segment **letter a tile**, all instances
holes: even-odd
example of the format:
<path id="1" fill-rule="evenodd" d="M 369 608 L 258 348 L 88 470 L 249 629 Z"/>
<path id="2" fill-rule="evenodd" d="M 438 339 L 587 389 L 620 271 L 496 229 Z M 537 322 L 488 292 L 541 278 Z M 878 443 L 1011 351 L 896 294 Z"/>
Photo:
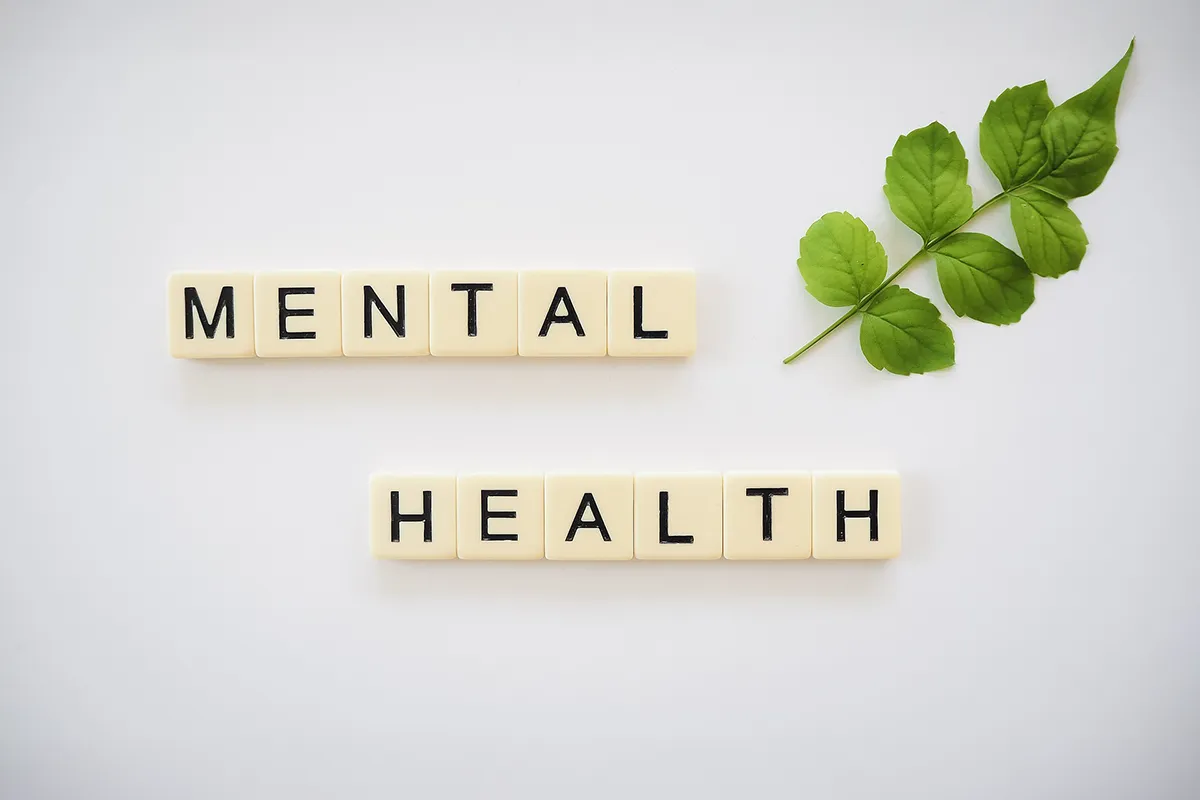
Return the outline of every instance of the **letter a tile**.
<path id="1" fill-rule="evenodd" d="M 813 476 L 813 556 L 818 559 L 888 559 L 899 555 L 901 545 L 900 478 L 895 472 L 817 472 Z"/>
<path id="2" fill-rule="evenodd" d="M 520 272 L 519 277 L 519 350 L 521 356 L 555 356 L 566 357 L 605 356 L 607 347 L 607 276 L 604 272 L 580 270 L 535 270 Z"/>
<path id="3" fill-rule="evenodd" d="M 545 542 L 546 558 L 552 560 L 627 560 L 633 558 L 633 476 L 629 474 L 607 475 L 551 474 L 545 480 L 546 531 Z"/>

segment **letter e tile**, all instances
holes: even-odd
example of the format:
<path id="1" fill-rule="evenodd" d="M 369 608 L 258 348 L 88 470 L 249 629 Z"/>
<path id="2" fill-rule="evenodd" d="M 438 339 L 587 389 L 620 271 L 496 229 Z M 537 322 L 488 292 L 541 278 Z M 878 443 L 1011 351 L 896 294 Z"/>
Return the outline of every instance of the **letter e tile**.
<path id="1" fill-rule="evenodd" d="M 257 273 L 254 278 L 256 349 L 258 357 L 329 357 L 342 355 L 341 336 L 341 274 L 331 271 L 285 271 Z"/>
<path id="2" fill-rule="evenodd" d="M 493 475 L 461 475 L 458 480 L 458 556 L 463 559 L 523 560 L 542 559 L 544 552 L 544 536 L 543 477 L 539 475 L 530 476 L 497 474 Z"/>

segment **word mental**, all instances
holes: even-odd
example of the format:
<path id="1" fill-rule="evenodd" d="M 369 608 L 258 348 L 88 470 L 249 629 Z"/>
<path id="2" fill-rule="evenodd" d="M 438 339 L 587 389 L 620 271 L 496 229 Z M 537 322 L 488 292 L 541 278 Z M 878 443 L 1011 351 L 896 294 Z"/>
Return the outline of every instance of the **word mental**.
<path id="1" fill-rule="evenodd" d="M 696 280 L 692 271 L 473 271 L 385 271 L 244 273 L 224 272 L 174 273 L 168 281 L 170 354 L 179 358 L 420 356 L 679 357 L 693 355 L 696 345 Z"/>
<path id="2" fill-rule="evenodd" d="M 666 474 L 432 475 L 374 474 L 370 481 L 370 548 L 374 557 L 395 559 L 564 560 L 679 560 L 890 559 L 900 554 L 900 478 L 893 472 L 731 472 Z"/>

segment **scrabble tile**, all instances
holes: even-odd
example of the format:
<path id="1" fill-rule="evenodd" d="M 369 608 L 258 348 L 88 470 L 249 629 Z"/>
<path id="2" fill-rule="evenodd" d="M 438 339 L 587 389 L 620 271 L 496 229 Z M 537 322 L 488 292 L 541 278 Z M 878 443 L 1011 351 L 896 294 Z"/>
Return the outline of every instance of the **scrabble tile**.
<path id="1" fill-rule="evenodd" d="M 341 340 L 341 274 L 331 271 L 285 271 L 256 273 L 254 277 L 255 319 L 255 348 L 258 357 L 326 357 L 342 355 Z"/>
<path id="2" fill-rule="evenodd" d="M 693 271 L 613 271 L 608 277 L 608 353 L 612 356 L 635 356 L 652 357 L 691 356 L 696 350 L 696 280 Z"/>
<path id="3" fill-rule="evenodd" d="M 517 292 L 518 280 L 516 271 L 436 271 L 430 275 L 430 350 L 434 356 L 514 356 L 518 354 L 517 315 L 518 307 Z"/>
<path id="4" fill-rule="evenodd" d="M 456 478 L 451 475 L 401 475 L 380 473 L 370 478 L 370 549 L 373 557 L 400 559 L 454 559 L 457 552 L 456 500 Z"/>
<path id="5" fill-rule="evenodd" d="M 545 556 L 552 560 L 627 560 L 633 558 L 633 476 L 629 474 L 594 475 L 580 474 L 550 474 L 545 477 Z"/>
<path id="6" fill-rule="evenodd" d="M 813 474 L 813 556 L 818 559 L 885 559 L 898 556 L 901 544 L 900 477 L 894 472 L 818 472 Z"/>
<path id="7" fill-rule="evenodd" d="M 724 475 L 724 555 L 725 559 L 748 560 L 805 559 L 810 557 L 812 550 L 812 536 L 811 475 L 806 472 L 729 472 Z"/>
<path id="8" fill-rule="evenodd" d="M 639 559 L 673 559 L 684 560 L 719 559 L 722 555 L 722 475 L 714 473 L 642 474 L 635 475 L 635 556 Z"/>
<path id="9" fill-rule="evenodd" d="M 458 556 L 463 559 L 519 560 L 542 559 L 544 551 L 543 477 L 539 475 L 461 475 L 458 480 L 457 498 L 458 506 Z"/>
<path id="10" fill-rule="evenodd" d="M 241 358 L 254 356 L 254 318 L 253 275 L 249 273 L 221 272 L 177 272 L 168 277 L 169 346 L 171 355 L 177 358 Z"/>
<path id="11" fill-rule="evenodd" d="M 604 272 L 583 270 L 565 271 L 536 270 L 519 272 L 519 353 L 523 356 L 558 356 L 563 357 L 604 356 L 607 349 L 607 276 Z"/>
<path id="12" fill-rule="evenodd" d="M 342 276 L 342 350 L 345 356 L 416 356 L 429 354 L 429 274 L 421 271 L 347 271 Z"/>

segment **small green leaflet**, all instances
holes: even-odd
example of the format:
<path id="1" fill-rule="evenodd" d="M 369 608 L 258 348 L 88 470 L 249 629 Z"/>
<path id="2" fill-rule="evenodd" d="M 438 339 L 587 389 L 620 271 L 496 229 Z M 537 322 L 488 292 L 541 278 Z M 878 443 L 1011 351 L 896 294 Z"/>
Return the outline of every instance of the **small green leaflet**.
<path id="1" fill-rule="evenodd" d="M 1017 322 L 1034 301 L 1034 282 L 1032 274 L 1022 258 L 989 236 L 977 233 L 955 233 L 939 243 L 934 251 L 938 277 L 945 298 L 956 314 L 991 324 L 1002 325 Z"/>
<path id="2" fill-rule="evenodd" d="M 845 212 L 830 212 L 812 224 L 800 242 L 800 257 L 796 262 L 810 294 L 823 304 L 836 307 L 854 306 L 883 282 L 887 267 L 887 258 L 883 247 L 878 243 L 874 234 L 863 221 Z"/>
<path id="3" fill-rule="evenodd" d="M 1038 174 L 1047 160 L 1047 150 L 1041 135 L 1042 124 L 1053 107 L 1044 80 L 1029 85 L 1007 89 L 989 105 L 980 125 L 980 150 L 984 159 L 1005 190 L 1027 182 Z"/>
<path id="4" fill-rule="evenodd" d="M 1016 191 L 1010 198 L 1011 221 L 1021 250 L 1031 271 L 1041 277 L 1056 278 L 1070 271 L 1078 269 L 1085 253 L 1088 241 L 1079 219 L 1063 200 L 1031 187 Z"/>
<path id="5" fill-rule="evenodd" d="M 783 362 L 791 363 L 861 313 L 860 347 L 871 365 L 903 376 L 948 368 L 956 362 L 953 334 L 931 301 L 894 283 L 903 273 L 932 255 L 945 302 L 958 315 L 998 326 L 1017 323 L 1034 302 L 1035 276 L 1054 279 L 1079 268 L 1088 246 L 1087 235 L 1067 200 L 1091 193 L 1100 185 L 1117 156 L 1116 107 L 1134 48 L 1133 41 L 1120 61 L 1090 88 L 1055 107 L 1044 80 L 1006 89 L 988 105 L 979 127 L 980 152 L 1003 190 L 975 209 L 967 179 L 968 163 L 958 135 L 936 122 L 900 137 L 886 161 L 884 192 L 894 216 L 921 236 L 922 248 L 887 275 L 887 256 L 881 243 L 864 221 L 846 212 L 827 213 L 813 224 L 800 241 L 799 270 L 810 293 L 823 304 L 850 309 Z M 960 230 L 983 211 L 1007 199 L 1020 255 L 990 236 Z"/>
<path id="6" fill-rule="evenodd" d="M 899 137 L 886 163 L 884 191 L 893 212 L 903 223 L 920 235 L 926 244 L 964 224 L 972 214 L 972 194 L 967 182 L 968 162 L 958 136 L 937 122 Z"/>
<path id="7" fill-rule="evenodd" d="M 902 287 L 888 286 L 876 296 L 864 311 L 860 334 L 861 349 L 871 366 L 900 375 L 920 374 L 953 366 L 955 356 L 953 336 L 947 325 L 941 320 L 939 311 L 929 300 Z"/>
<path id="8" fill-rule="evenodd" d="M 1047 161 L 1037 183 L 1062 198 L 1085 196 L 1098 188 L 1113 163 L 1118 151 L 1115 124 L 1115 112 L 1122 84 L 1134 47 L 1132 41 L 1126 53 L 1119 62 L 1094 85 L 1051 111 L 1042 126 L 1041 133 L 1047 149 Z"/>

